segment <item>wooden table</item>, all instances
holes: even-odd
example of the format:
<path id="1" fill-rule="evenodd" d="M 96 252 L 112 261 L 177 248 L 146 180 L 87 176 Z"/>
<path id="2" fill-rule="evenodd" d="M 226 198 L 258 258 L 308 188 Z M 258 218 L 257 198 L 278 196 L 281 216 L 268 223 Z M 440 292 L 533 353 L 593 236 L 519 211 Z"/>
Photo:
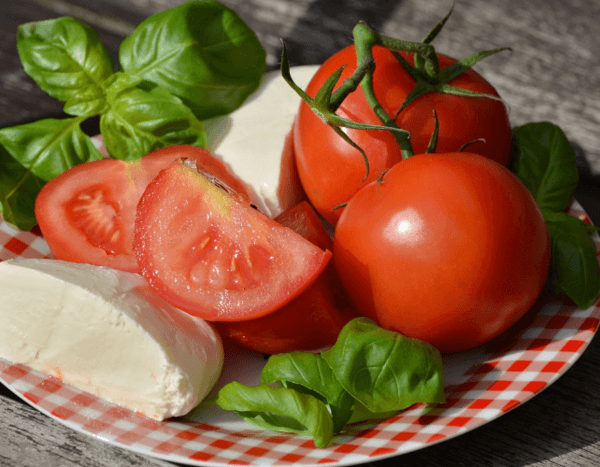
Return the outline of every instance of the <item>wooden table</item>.
<path id="1" fill-rule="evenodd" d="M 498 90 L 510 107 L 511 124 L 548 120 L 562 127 L 576 150 L 580 167 L 581 181 L 576 196 L 596 225 L 600 225 L 600 60 L 596 52 L 599 42 L 600 3 L 593 0 L 571 0 L 544 2 L 528 0 L 459 0 L 445 29 L 435 42 L 437 50 L 461 58 L 477 50 L 508 46 L 514 50 L 487 59 L 475 66 Z M 600 385 L 600 344 L 596 338 L 576 364 L 554 384 L 521 407 L 482 427 L 452 440 L 397 458 L 364 464 L 383 467 L 401 464 L 408 466 L 600 466 L 600 400 L 597 389 Z M 319 0 L 221 0 L 237 12 L 256 32 L 267 52 L 268 67 L 277 68 L 280 54 L 280 37 L 285 39 L 292 65 L 319 63 L 351 41 L 351 30 L 358 20 L 364 20 L 381 33 L 411 40 L 421 40 L 451 6 L 450 0 L 383 0 L 377 1 Z M 94 26 L 116 62 L 119 43 L 143 18 L 182 2 L 178 0 L 140 0 L 124 2 L 119 0 L 3 0 L 0 5 L 0 128 L 61 114 L 61 105 L 38 89 L 21 68 L 16 49 L 16 26 L 21 23 L 67 15 L 73 16 Z M 139 455 L 74 432 L 23 403 L 2 386 L 0 390 L 0 465 L 23 466 L 101 466 L 172 465 L 167 462 Z"/>

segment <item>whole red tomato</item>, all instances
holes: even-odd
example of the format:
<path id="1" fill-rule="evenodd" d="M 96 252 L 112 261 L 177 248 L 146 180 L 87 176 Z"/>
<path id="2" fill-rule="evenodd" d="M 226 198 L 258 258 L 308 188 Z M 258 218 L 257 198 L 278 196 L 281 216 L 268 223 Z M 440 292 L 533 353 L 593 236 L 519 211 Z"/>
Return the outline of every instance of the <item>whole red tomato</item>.
<path id="1" fill-rule="evenodd" d="M 294 146 L 300 178 L 309 199 L 323 217 L 335 225 L 343 209 L 332 209 L 348 200 L 359 188 L 376 179 L 383 171 L 401 160 L 400 148 L 390 131 L 344 129 L 348 136 L 365 151 L 370 165 L 370 174 L 365 180 L 366 168 L 361 153 L 346 142 L 316 115 L 306 103 L 302 102 L 294 127 Z M 510 157 L 511 141 L 511 129 L 505 106 L 500 100 L 484 97 L 468 97 L 432 92 L 418 98 L 408 105 L 396 118 L 396 123 L 411 134 L 410 140 L 415 154 L 424 153 L 433 133 L 436 113 L 439 121 L 437 153 L 458 152 L 464 145 L 479 140 L 468 147 L 468 152 L 474 152 L 507 165 Z M 376 66 L 373 76 L 374 91 L 378 101 L 389 116 L 394 116 L 415 86 L 415 81 L 388 49 L 377 46 L 372 49 Z M 356 55 L 354 46 L 349 46 L 329 58 L 318 70 L 305 91 L 312 98 L 331 75 L 339 68 L 345 65 L 338 86 L 356 70 Z M 362 123 L 381 124 L 360 88 L 346 96 L 336 113 L 341 117 Z M 470 69 L 447 83 L 452 86 L 498 97 L 494 88 L 478 73 Z M 442 54 L 436 54 L 442 70 L 457 61 Z M 402 53 L 409 63 L 413 64 L 413 55 Z"/>
<path id="2" fill-rule="evenodd" d="M 358 312 L 373 319 L 383 327 L 429 342 L 443 352 L 461 351 L 481 345 L 507 330 L 534 304 L 544 285 L 549 267 L 550 250 L 546 224 L 535 201 L 518 178 L 502 165 L 477 155 L 464 153 L 415 155 L 391 168 L 379 182 L 374 182 L 363 188 L 351 199 L 339 220 L 334 238 L 334 264 L 345 289 Z"/>

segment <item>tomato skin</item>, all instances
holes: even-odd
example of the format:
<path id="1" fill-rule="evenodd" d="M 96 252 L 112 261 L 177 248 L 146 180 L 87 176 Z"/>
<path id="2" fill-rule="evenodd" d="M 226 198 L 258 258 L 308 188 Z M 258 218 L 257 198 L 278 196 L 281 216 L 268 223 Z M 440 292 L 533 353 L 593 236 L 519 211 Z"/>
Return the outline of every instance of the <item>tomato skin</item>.
<path id="1" fill-rule="evenodd" d="M 294 126 L 294 146 L 300 178 L 308 198 L 322 216 L 335 225 L 344 208 L 331 210 L 348 200 L 359 188 L 376 179 L 384 170 L 402 159 L 400 148 L 391 133 L 386 131 L 344 129 L 348 136 L 366 152 L 370 166 L 370 176 L 364 181 L 365 165 L 360 152 L 354 149 L 318 118 L 303 101 Z M 467 150 L 497 161 L 506 166 L 511 154 L 511 130 L 506 108 L 501 101 L 488 98 L 465 97 L 446 94 L 429 93 L 410 103 L 396 119 L 396 123 L 411 134 L 410 140 L 415 154 L 424 153 L 433 133 L 436 111 L 439 121 L 437 153 L 457 152 L 464 145 L 481 138 L 487 141 L 470 144 Z M 375 95 L 388 115 L 394 116 L 416 82 L 400 65 L 389 50 L 376 46 L 372 49 L 376 67 L 373 78 Z M 349 46 L 330 57 L 317 72 L 305 91 L 312 97 L 339 67 L 346 65 L 338 82 L 338 86 L 356 70 L 356 56 L 354 46 Z M 347 96 L 336 113 L 341 117 L 360 122 L 380 125 L 381 123 L 367 103 L 363 92 L 361 88 Z M 454 86 L 482 93 L 498 96 L 494 88 L 474 70 L 470 69 L 448 83 Z M 438 54 L 441 70 L 456 62 L 453 58 Z M 401 53 L 409 62 L 413 63 L 412 55 Z"/>
<path id="2" fill-rule="evenodd" d="M 517 177 L 498 163 L 477 155 L 465 153 L 414 156 L 398 164 L 386 173 L 381 184 L 375 182 L 360 190 L 351 200 L 339 220 L 334 238 L 334 264 L 345 289 L 358 312 L 377 321 L 382 327 L 429 342 L 443 352 L 461 351 L 481 345 L 506 331 L 530 309 L 542 291 L 549 269 L 550 249 L 546 224 L 535 201 Z"/>
<path id="3" fill-rule="evenodd" d="M 133 249 L 133 229 L 137 204 L 146 187 L 160 171 L 175 161 L 183 159 L 192 160 L 204 172 L 228 186 L 243 199 L 249 199 L 246 187 L 206 150 L 199 147 L 180 145 L 154 151 L 137 161 L 126 161 L 107 159 L 80 164 L 65 172 L 44 186 L 36 199 L 35 214 L 42 233 L 55 259 L 107 266 L 130 272 L 139 272 Z"/>
<path id="4" fill-rule="evenodd" d="M 297 351 L 310 351 L 328 347 L 334 344 L 341 330 L 356 314 L 346 299 L 332 261 L 308 288 L 296 298 L 272 313 L 259 318 L 243 321 L 214 323 L 221 336 L 247 349 L 267 354 L 283 353 Z M 331 250 L 333 243 L 315 212 L 307 202 L 302 202 L 281 213 L 275 220 L 297 232 L 319 248 Z"/>
<path id="5" fill-rule="evenodd" d="M 196 171 L 183 163 L 176 162 L 161 172 L 147 187 L 138 205 L 134 231 L 134 249 L 141 273 L 153 289 L 169 303 L 193 315 L 212 321 L 235 321 L 257 318 L 271 313 L 296 297 L 310 285 L 331 260 L 331 253 L 318 248 L 290 229 L 283 226 L 216 186 Z"/>

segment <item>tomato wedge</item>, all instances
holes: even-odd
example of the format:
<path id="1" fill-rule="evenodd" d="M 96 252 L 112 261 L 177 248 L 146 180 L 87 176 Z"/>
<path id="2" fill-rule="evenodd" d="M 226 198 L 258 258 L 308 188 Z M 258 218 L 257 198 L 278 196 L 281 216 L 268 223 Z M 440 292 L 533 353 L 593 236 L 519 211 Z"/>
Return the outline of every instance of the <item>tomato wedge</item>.
<path id="1" fill-rule="evenodd" d="M 214 323 L 221 336 L 232 341 L 241 347 L 266 354 L 316 350 L 333 345 L 345 324 L 358 315 L 351 307 L 345 296 L 332 261 L 308 288 L 294 299 L 274 312 L 259 318 L 243 321 Z M 331 250 L 333 242 L 313 208 L 306 202 L 302 202 L 278 214 L 275 220 L 298 233 L 315 245 L 324 250 Z"/>
<path id="2" fill-rule="evenodd" d="M 155 151 L 136 161 L 126 161 L 107 159 L 80 164 L 65 172 L 45 185 L 36 199 L 35 212 L 40 229 L 54 257 L 62 260 L 107 266 L 131 272 L 139 272 L 133 249 L 133 229 L 137 204 L 147 185 L 162 170 L 175 161 L 184 159 L 191 160 L 206 174 L 243 198 L 248 199 L 247 189 L 224 165 L 203 148 L 181 145 Z"/>
<path id="3" fill-rule="evenodd" d="M 134 230 L 134 247 L 141 273 L 156 292 L 173 305 L 201 318 L 217 321 L 234 321 L 254 318 L 266 315 L 293 299 L 309 286 L 331 259 L 331 253 L 320 249 L 290 229 L 282 226 L 245 203 L 240 202 L 223 190 L 209 182 L 206 178 L 184 163 L 174 163 L 158 175 L 148 186 L 139 203 Z"/>

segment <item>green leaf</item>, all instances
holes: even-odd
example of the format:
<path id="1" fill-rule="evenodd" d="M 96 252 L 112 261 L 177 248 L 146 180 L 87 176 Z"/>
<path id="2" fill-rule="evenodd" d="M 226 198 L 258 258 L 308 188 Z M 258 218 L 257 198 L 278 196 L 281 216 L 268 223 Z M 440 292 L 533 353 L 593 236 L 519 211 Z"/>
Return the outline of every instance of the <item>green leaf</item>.
<path id="1" fill-rule="evenodd" d="M 63 109 L 65 113 L 70 115 L 90 117 L 102 114 L 107 108 L 107 104 L 104 92 L 103 91 L 100 95 L 97 88 L 91 88 L 80 91 L 82 92 L 75 97 L 68 100 Z"/>
<path id="2" fill-rule="evenodd" d="M 598 229 L 569 214 L 562 212 L 543 211 L 549 233 L 551 244 L 551 258 L 550 281 L 557 289 L 570 297 L 580 309 L 587 309 L 594 303 L 600 293 L 600 274 L 596 247 L 591 235 Z"/>
<path id="3" fill-rule="evenodd" d="M 27 231 L 33 227 L 37 223 L 34 212 L 35 199 L 39 191 L 43 186 L 45 182 L 35 175 L 25 167 L 13 159 L 7 151 L 0 144 L 0 163 L 2 166 L 0 173 L 0 182 L 1 210 L 4 220 L 14 225 L 21 230 Z"/>
<path id="4" fill-rule="evenodd" d="M 404 409 L 416 403 L 440 403 L 445 401 L 443 382 L 443 364 L 439 352 L 428 343 L 403 336 L 395 332 L 384 330 L 367 318 L 355 318 L 344 327 L 333 347 L 321 353 L 344 388 L 371 412 L 384 412 Z"/>
<path id="5" fill-rule="evenodd" d="M 41 88 L 53 97 L 66 103 L 65 112 L 72 115 L 83 116 L 98 115 L 104 106 L 104 94 L 103 83 L 113 72 L 113 63 L 107 51 L 100 41 L 96 31 L 68 16 L 55 19 L 28 23 L 18 26 L 17 49 L 25 71 Z"/>
<path id="6" fill-rule="evenodd" d="M 83 162 L 101 159 L 102 155 L 97 150 L 91 140 L 80 128 L 81 118 L 70 118 L 68 119 L 46 119 L 18 126 L 0 129 L 0 164 L 3 168 L 0 172 L 0 200 L 4 219 L 22 230 L 30 230 L 36 223 L 34 212 L 35 198 L 44 184 L 68 169 Z"/>
<path id="7" fill-rule="evenodd" d="M 110 108 L 100 117 L 100 128 L 108 151 L 113 157 L 123 160 L 136 160 L 152 151 L 176 144 L 186 144 L 204 147 L 206 143 L 206 133 L 201 123 L 181 100 L 160 87 L 144 88 L 135 85 L 139 80 L 121 72 L 118 77 L 107 90 L 107 98 Z"/>
<path id="8" fill-rule="evenodd" d="M 384 420 L 397 415 L 398 411 L 394 410 L 385 412 L 373 412 L 368 409 L 361 403 L 357 401 L 354 407 L 352 415 L 348 422 L 350 424 L 371 420 Z"/>
<path id="9" fill-rule="evenodd" d="M 163 87 L 183 100 L 200 120 L 228 113 L 237 108 L 258 86 L 265 69 L 265 52 L 253 31 L 231 10 L 215 1 L 191 1 L 152 16 L 143 22 L 121 44 L 119 57 L 122 70 Z"/>
<path id="10" fill-rule="evenodd" d="M 575 153 L 563 131 L 557 126 L 548 122 L 539 122 L 535 123 L 529 123 L 513 129 L 513 141 L 517 151 L 512 163 L 512 169 L 525 185 L 536 200 L 542 210 L 563 211 L 569 206 L 578 182 L 578 174 Z"/>
<path id="11" fill-rule="evenodd" d="M 216 402 L 222 409 L 235 411 L 239 417 L 248 422 L 269 430 L 295 433 L 313 437 L 315 445 L 320 448 L 329 445 L 333 438 L 333 424 L 331 416 L 324 403 L 312 396 L 289 388 L 281 387 L 276 388 L 265 385 L 254 387 L 249 387 L 237 382 L 231 382 L 224 386 L 218 393 Z"/>
<path id="12" fill-rule="evenodd" d="M 285 386 L 320 398 L 329 408 L 332 415 L 335 433 L 341 431 L 350 418 L 355 400 L 343 387 L 335 377 L 330 367 L 320 355 L 307 352 L 294 352 L 290 353 L 272 355 L 261 372 L 261 383 L 268 384 L 279 382 Z"/>

